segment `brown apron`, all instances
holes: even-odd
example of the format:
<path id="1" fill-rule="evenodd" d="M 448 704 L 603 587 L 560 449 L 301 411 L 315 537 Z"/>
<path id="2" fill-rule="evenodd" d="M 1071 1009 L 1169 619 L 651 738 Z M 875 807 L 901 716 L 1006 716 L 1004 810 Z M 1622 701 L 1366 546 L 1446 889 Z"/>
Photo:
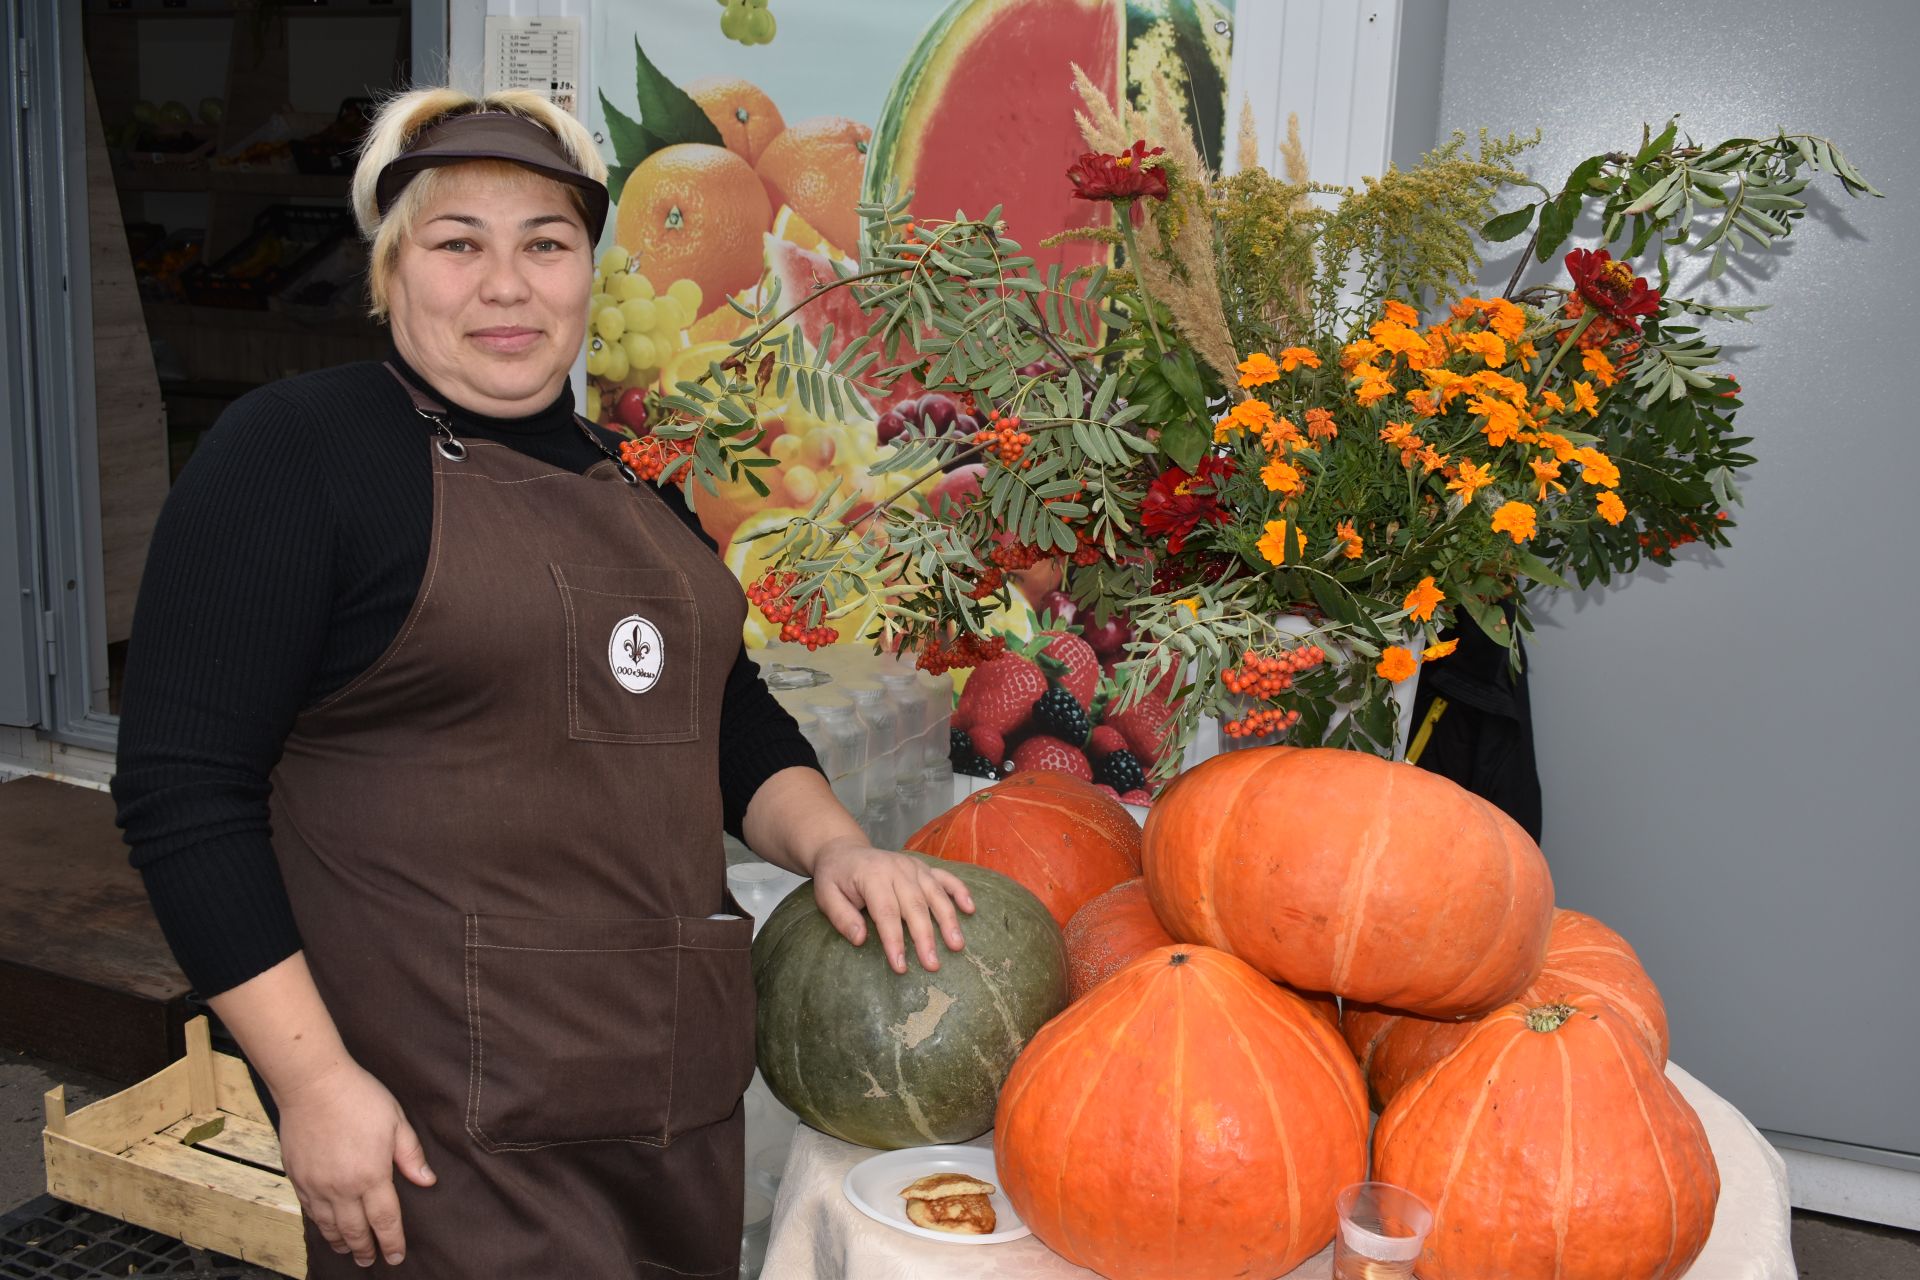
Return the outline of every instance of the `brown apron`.
<path id="1" fill-rule="evenodd" d="M 731 1277 L 737 1273 L 744 1191 L 742 1094 L 754 1069 L 750 926 L 725 890 L 717 720 L 746 609 L 734 577 L 650 488 L 607 461 L 580 475 L 553 468 L 496 443 L 454 440 L 441 407 L 407 388 L 432 428 L 433 530 L 427 569 L 410 614 L 387 652 L 348 686 L 299 717 L 272 780 L 273 839 L 316 983 L 353 1057 L 392 1091 L 423 1142 L 438 1185 L 422 1190 L 396 1174 L 408 1250 L 398 1275 L 424 1280 L 488 1277 Z M 367 1274 L 308 1228 L 309 1275 L 319 1279 Z"/>

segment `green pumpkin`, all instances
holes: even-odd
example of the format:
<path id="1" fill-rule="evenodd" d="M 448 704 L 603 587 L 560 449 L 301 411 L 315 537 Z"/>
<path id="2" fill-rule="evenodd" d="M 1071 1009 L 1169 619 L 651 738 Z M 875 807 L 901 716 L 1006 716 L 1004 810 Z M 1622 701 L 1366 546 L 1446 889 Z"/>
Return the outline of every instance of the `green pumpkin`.
<path id="1" fill-rule="evenodd" d="M 855 948 L 833 928 L 814 902 L 812 882 L 797 887 L 772 912 L 753 943 L 759 1067 L 771 1092 L 806 1124 L 849 1142 L 884 1149 L 965 1141 L 991 1129 L 999 1092 L 1016 1057 L 1041 1026 L 1067 1005 L 1066 955 L 1058 927 L 1035 895 L 993 870 L 914 855 L 959 877 L 973 895 L 975 915 L 961 917 L 967 946 L 959 953 L 942 951 L 940 970 L 928 974 L 908 947 L 908 973 L 899 976 L 889 968 L 869 919 L 865 945 Z"/>

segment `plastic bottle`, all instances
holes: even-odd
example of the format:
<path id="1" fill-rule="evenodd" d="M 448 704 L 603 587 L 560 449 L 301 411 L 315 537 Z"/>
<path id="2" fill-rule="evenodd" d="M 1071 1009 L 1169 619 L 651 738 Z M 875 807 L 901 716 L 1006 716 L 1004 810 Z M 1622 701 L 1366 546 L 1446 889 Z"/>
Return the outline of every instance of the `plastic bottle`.
<path id="1" fill-rule="evenodd" d="M 955 775 L 950 761 L 944 756 L 924 769 L 926 810 L 921 825 L 931 822 L 949 810 L 956 802 L 954 781 Z"/>
<path id="2" fill-rule="evenodd" d="M 847 691 L 857 715 L 869 733 L 867 761 L 871 769 L 869 793 L 890 793 L 896 785 L 900 763 L 895 755 L 898 742 L 899 719 L 884 687 L 876 681 L 848 685 Z"/>
<path id="3" fill-rule="evenodd" d="M 951 719 L 955 704 L 954 681 L 951 674 L 946 673 L 936 676 L 922 671 L 918 676 L 928 708 L 928 728 L 925 740 L 924 760 L 928 767 L 949 759 Z"/>
<path id="4" fill-rule="evenodd" d="M 812 712 L 833 757 L 831 765 L 823 756 L 830 783 L 844 806 L 856 816 L 861 815 L 867 804 L 866 786 L 868 775 L 865 766 L 868 755 L 869 733 L 857 716 L 852 700 L 841 694 L 820 694 L 812 702 Z"/>
<path id="5" fill-rule="evenodd" d="M 926 690 L 921 687 L 914 671 L 895 660 L 896 668 L 882 671 L 880 682 L 895 711 L 898 722 L 896 729 L 896 749 L 901 761 L 897 767 L 902 776 L 923 764 L 927 750 L 927 735 L 932 719 Z"/>

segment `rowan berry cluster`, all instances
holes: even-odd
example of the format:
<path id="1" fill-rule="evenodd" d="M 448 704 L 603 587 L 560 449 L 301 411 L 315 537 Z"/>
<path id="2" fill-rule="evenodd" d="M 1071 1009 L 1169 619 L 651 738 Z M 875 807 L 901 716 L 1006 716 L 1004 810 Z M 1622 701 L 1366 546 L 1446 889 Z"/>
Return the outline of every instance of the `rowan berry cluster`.
<path id="1" fill-rule="evenodd" d="M 817 596 L 803 603 L 789 593 L 800 575 L 791 571 L 769 571 L 745 590 L 746 596 L 770 622 L 780 626 L 779 639 L 784 642 L 804 644 L 810 651 L 836 642 L 840 635 L 834 627 L 819 624 L 811 625 L 824 602 Z"/>
<path id="2" fill-rule="evenodd" d="M 1007 643 L 1004 637 L 997 635 L 989 639 L 965 633 L 946 643 L 936 638 L 929 641 L 919 654 L 915 664 L 921 669 L 938 676 L 952 669 L 978 666 L 1003 656 L 1007 651 Z"/>
<path id="3" fill-rule="evenodd" d="M 989 554 L 990 563 L 1003 570 L 1013 571 L 1029 569 L 1046 557 L 1040 548 L 1027 544 L 1009 541 L 997 544 Z"/>
<path id="4" fill-rule="evenodd" d="M 1297 710 L 1282 710 L 1275 708 L 1262 708 L 1250 712 L 1243 718 L 1225 722 L 1222 726 L 1222 733 L 1231 738 L 1262 737 L 1284 731 L 1297 723 L 1302 714 Z"/>
<path id="5" fill-rule="evenodd" d="M 1011 466 L 1020 460 L 1031 439 L 1031 435 L 1020 430 L 1022 419 L 1013 415 L 1002 415 L 996 410 L 989 413 L 988 420 L 993 425 L 976 432 L 973 437 L 974 444 L 990 446 L 989 451 L 996 454 L 1004 464 Z"/>
<path id="6" fill-rule="evenodd" d="M 620 458 L 640 479 L 656 482 L 670 464 L 694 452 L 692 440 L 672 440 L 650 435 L 642 438 L 625 441 L 620 446 Z"/>
<path id="7" fill-rule="evenodd" d="M 1245 651 L 1239 665 L 1222 673 L 1222 683 L 1230 692 L 1247 695 L 1260 700 L 1270 699 L 1291 688 L 1295 676 L 1325 662 L 1325 651 L 1316 645 L 1305 645 L 1275 656 L 1263 655 L 1252 649 Z"/>
<path id="8" fill-rule="evenodd" d="M 1004 573 L 999 567 L 989 567 L 981 575 L 978 581 L 966 594 L 969 599 L 982 600 L 1000 590 L 1004 583 Z"/>

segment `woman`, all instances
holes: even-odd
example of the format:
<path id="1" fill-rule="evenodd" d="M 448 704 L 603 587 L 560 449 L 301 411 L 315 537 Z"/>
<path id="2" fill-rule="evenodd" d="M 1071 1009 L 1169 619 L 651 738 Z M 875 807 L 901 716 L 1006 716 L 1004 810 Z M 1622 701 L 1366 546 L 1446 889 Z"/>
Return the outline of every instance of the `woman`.
<path id="1" fill-rule="evenodd" d="M 284 1161 L 308 1220 L 309 1275 L 321 1278 L 407 1261 L 411 1276 L 726 1277 L 736 1272 L 743 1176 L 741 1095 L 753 1070 L 750 929 L 724 891 L 723 826 L 778 864 L 813 877 L 820 906 L 854 945 L 864 941 L 863 908 L 897 972 L 908 937 L 930 969 L 937 935 L 956 950 L 968 896 L 955 878 L 868 844 L 739 645 L 745 598 L 673 489 L 639 485 L 573 411 L 566 377 L 583 340 L 595 245 L 608 210 L 603 167 L 581 125 L 534 96 L 427 90 L 392 100 L 370 130 L 352 192 L 370 252 L 373 309 L 391 323 L 392 358 L 290 378 L 238 400 L 194 455 L 157 525 L 130 648 L 116 794 L 128 841 L 182 967 L 242 1044 L 277 1107 Z"/>

